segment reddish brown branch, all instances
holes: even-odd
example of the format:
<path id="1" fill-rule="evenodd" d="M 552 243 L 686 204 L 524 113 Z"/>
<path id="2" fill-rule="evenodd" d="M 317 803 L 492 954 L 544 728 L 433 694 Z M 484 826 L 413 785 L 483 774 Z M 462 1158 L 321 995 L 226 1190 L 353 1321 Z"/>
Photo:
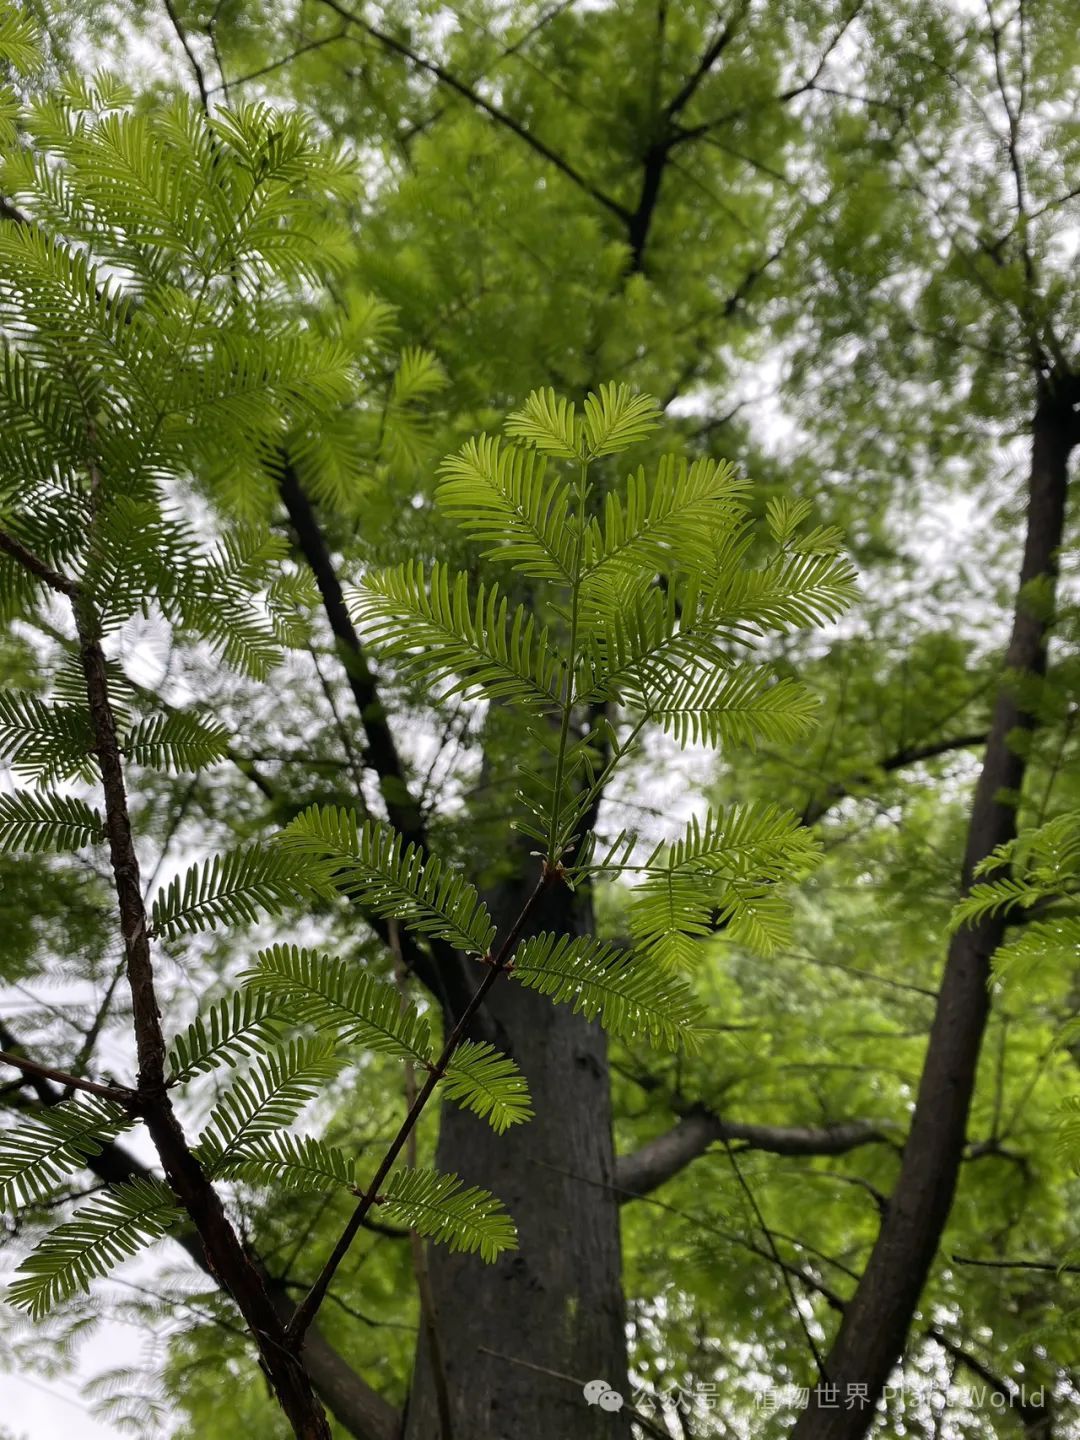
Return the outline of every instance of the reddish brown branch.
<path id="1" fill-rule="evenodd" d="M 96 1082 L 64 1071 L 43 1065 L 5 1050 L 0 1050 L 0 1062 L 18 1069 L 27 1076 L 53 1081 L 69 1089 L 76 1089 L 130 1107 L 137 1101 L 137 1092 L 127 1087 Z"/>

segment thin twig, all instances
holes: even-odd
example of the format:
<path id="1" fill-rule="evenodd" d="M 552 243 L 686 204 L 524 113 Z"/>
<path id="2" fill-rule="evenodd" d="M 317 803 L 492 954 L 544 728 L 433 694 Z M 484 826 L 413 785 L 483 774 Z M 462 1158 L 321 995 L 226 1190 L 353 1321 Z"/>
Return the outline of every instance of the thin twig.
<path id="1" fill-rule="evenodd" d="M 175 8 L 173 0 L 164 0 L 164 5 L 174 31 L 183 49 L 195 79 L 204 113 L 209 117 L 210 111 L 209 92 L 206 83 L 204 71 L 192 48 L 185 29 Z"/>
<path id="2" fill-rule="evenodd" d="M 423 1237 L 415 1227 L 410 1227 L 409 1232 L 411 1255 L 428 1349 L 440 1429 L 440 1440 L 453 1440 L 452 1414 L 446 1366 Z M 402 955 L 399 924 L 394 917 L 388 923 L 390 947 L 394 957 L 395 981 L 399 990 L 402 1012 L 407 1011 L 409 1004 L 407 993 L 408 971 Z M 417 1091 L 414 1061 L 409 1056 L 404 1063 L 404 1089 L 407 1110 L 411 1110 L 417 1098 Z M 418 1163 L 417 1132 L 414 1127 L 406 1141 L 406 1164 L 415 1171 Z"/>
<path id="3" fill-rule="evenodd" d="M 827 1375 L 821 1355 L 800 1305 L 791 1280 L 786 1263 L 780 1255 L 772 1232 L 768 1226 L 751 1188 L 742 1172 L 729 1139 L 725 1136 L 723 1141 L 733 1173 L 764 1235 L 773 1259 L 780 1269 L 792 1308 L 803 1331 L 820 1377 L 826 1381 Z"/>
<path id="4" fill-rule="evenodd" d="M 320 1274 L 292 1317 L 286 1331 L 289 1342 L 298 1347 L 313 1320 L 334 1276 L 373 1205 L 379 1201 L 379 1189 L 405 1145 L 422 1112 L 444 1074 L 449 1061 L 465 1034 L 471 1020 L 480 1008 L 492 986 L 507 967 L 519 940 L 537 906 L 558 876 L 558 870 L 545 862 L 535 887 L 496 953 L 488 961 L 488 970 L 455 1024 L 425 1082 L 408 1111 L 396 1135 Z"/>
<path id="5" fill-rule="evenodd" d="M 69 1090 L 79 1090 L 123 1105 L 132 1108 L 138 1100 L 137 1092 L 132 1088 L 92 1081 L 56 1068 L 45 1066 L 7 1051 L 0 1051 L 0 1063 L 9 1065 L 32 1077 L 53 1081 Z"/>

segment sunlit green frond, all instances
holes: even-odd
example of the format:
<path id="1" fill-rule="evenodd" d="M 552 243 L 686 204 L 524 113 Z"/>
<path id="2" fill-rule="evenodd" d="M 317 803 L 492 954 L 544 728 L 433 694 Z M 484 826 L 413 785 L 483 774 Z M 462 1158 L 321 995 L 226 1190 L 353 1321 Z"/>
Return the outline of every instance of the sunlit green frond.
<path id="1" fill-rule="evenodd" d="M 103 818 L 98 811 L 76 798 L 55 792 L 0 794 L 0 851 L 18 851 L 34 853 L 74 851 L 103 841 L 105 834 Z"/>
<path id="2" fill-rule="evenodd" d="M 479 1187 L 464 1187 L 458 1176 L 427 1169 L 401 1169 L 390 1174 L 378 1199 L 380 1216 L 408 1227 L 449 1247 L 452 1251 L 479 1252 L 486 1261 L 493 1262 L 501 1252 L 517 1247 L 516 1228 L 499 1200 Z"/>
<path id="3" fill-rule="evenodd" d="M 1020 984 L 1043 966 L 1064 963 L 1069 966 L 1080 954 L 1080 916 L 1055 915 L 1051 913 L 1041 920 L 1027 922 L 1018 934 L 996 950 L 992 958 L 992 968 L 997 979 L 1010 984 Z"/>
<path id="4" fill-rule="evenodd" d="M 283 1027 L 293 1019 L 277 996 L 269 992 L 242 990 L 222 998 L 204 1014 L 198 1016 L 172 1043 L 168 1056 L 171 1079 L 175 1082 L 189 1079 L 196 1074 L 209 1072 L 222 1063 L 234 1066 L 237 1058 L 255 1055 L 277 1040 Z"/>
<path id="5" fill-rule="evenodd" d="M 667 851 L 660 845 L 641 868 L 641 882 L 630 892 L 628 922 L 636 942 L 660 962 L 681 967 L 695 958 L 696 943 L 724 929 L 729 936 L 767 955 L 788 941 L 790 930 L 790 907 L 778 887 L 785 879 L 800 875 L 816 863 L 820 852 L 814 836 L 792 813 L 771 805 L 734 807 L 710 812 L 703 824 L 693 817 L 683 837 Z"/>
<path id="6" fill-rule="evenodd" d="M 792 743 L 814 724 L 818 706 L 816 698 L 797 681 L 789 677 L 777 680 L 764 666 L 747 664 L 731 669 L 714 669 L 691 673 L 651 695 L 628 696 L 683 746 L 689 743 L 745 745 L 754 748 L 759 742 Z"/>
<path id="7" fill-rule="evenodd" d="M 417 561 L 370 575 L 349 597 L 350 612 L 377 653 L 410 674 L 421 674 L 431 686 L 446 685 L 443 695 L 482 693 L 492 699 L 508 699 L 541 710 L 558 703 L 561 662 L 548 646 L 548 633 L 524 605 L 512 609 L 497 584 L 479 586 L 471 596 L 467 573 L 452 576 L 447 566 L 436 562 L 426 582 L 422 565 Z"/>
<path id="8" fill-rule="evenodd" d="M 44 785 L 77 777 L 90 778 L 93 772 L 94 735 L 89 713 L 84 706 L 46 703 L 35 695 L 0 690 L 0 758 L 10 763 L 15 773 Z"/>
<path id="9" fill-rule="evenodd" d="M 90 1283 L 161 1236 L 176 1221 L 180 1213 L 171 1190 L 161 1181 L 141 1178 L 110 1189 L 76 1212 L 72 1219 L 51 1231 L 22 1263 L 7 1291 L 7 1302 L 27 1312 L 34 1321 L 40 1320 L 60 1302 L 89 1289 Z"/>
<path id="10" fill-rule="evenodd" d="M 598 393 L 589 393 L 584 403 L 584 441 L 591 458 L 620 453 L 652 433 L 661 424 L 662 412 L 657 401 L 647 394 L 634 394 L 627 384 L 601 383 Z"/>
<path id="11" fill-rule="evenodd" d="M 295 1136 L 287 1132 L 255 1136 L 245 1140 L 239 1148 L 231 1152 L 215 1166 L 217 1178 L 243 1181 L 252 1185 L 290 1191 L 324 1193 L 337 1189 L 356 1191 L 355 1158 L 319 1139 Z"/>
<path id="12" fill-rule="evenodd" d="M 426 856 L 413 844 L 406 845 L 390 825 L 370 820 L 359 825 L 353 812 L 326 806 L 312 806 L 288 825 L 275 840 L 275 849 L 326 864 L 338 889 L 362 901 L 379 915 L 393 917 L 422 934 L 438 936 L 468 953 L 485 955 L 495 933 L 487 909 L 472 886 L 435 856 Z"/>
<path id="13" fill-rule="evenodd" d="M 772 538 L 780 545 L 785 545 L 793 540 L 799 528 L 812 512 L 813 508 L 812 502 L 806 499 L 794 499 L 784 496 L 773 496 L 766 501 L 766 520 Z"/>
<path id="14" fill-rule="evenodd" d="M 273 998 L 274 1004 L 285 1009 L 295 1021 L 335 1031 L 342 1043 L 363 1045 L 368 1049 L 425 1064 L 430 1060 L 431 1042 L 427 1021 L 410 1005 L 403 1007 L 396 987 L 375 978 L 356 963 L 292 945 L 276 945 L 259 953 L 256 967 L 243 973 L 244 984 L 254 993 Z"/>
<path id="15" fill-rule="evenodd" d="M 736 626 L 751 634 L 783 633 L 802 628 L 818 626 L 833 622 L 848 610 L 858 594 L 856 572 L 847 557 L 828 551 L 822 553 L 785 550 L 776 560 L 760 570 L 722 566 L 716 568 L 711 581 L 704 585 L 701 623 L 722 629 Z"/>
<path id="16" fill-rule="evenodd" d="M 23 1125 L 0 1132 L 0 1210 L 19 1204 L 29 1204 L 46 1197 L 73 1171 L 82 1167 L 87 1159 L 100 1153 L 104 1143 L 114 1138 L 131 1124 L 130 1115 L 119 1105 L 93 1097 L 80 1097 L 41 1111 Z"/>
<path id="17" fill-rule="evenodd" d="M 526 1079 L 513 1061 L 490 1043 L 465 1041 L 456 1048 L 448 1064 L 442 1084 L 444 1093 L 489 1122 L 499 1134 L 512 1125 L 528 1120 L 533 1113 Z"/>
<path id="18" fill-rule="evenodd" d="M 259 1054 L 248 1072 L 237 1076 L 213 1110 L 198 1143 L 199 1155 L 209 1170 L 215 1171 L 219 1163 L 255 1137 L 270 1134 L 291 1124 L 300 1112 L 338 1073 L 342 1064 L 331 1043 L 319 1040 L 294 1040 L 287 1045 Z"/>
<path id="19" fill-rule="evenodd" d="M 1029 883 L 1026 879 L 1004 876 L 992 882 L 981 882 L 972 886 L 968 894 L 955 906 L 950 919 L 950 926 L 953 931 L 975 925 L 984 919 L 1012 909 L 1024 910 L 1039 902 L 1046 894 L 1039 886 Z"/>
<path id="20" fill-rule="evenodd" d="M 189 713 L 175 712 L 167 715 L 152 717 L 139 723 L 123 739 L 123 750 L 128 759 L 137 764 L 159 769 L 178 771 L 194 771 L 213 764 L 228 753 L 230 734 L 224 726 Z"/>
<path id="21" fill-rule="evenodd" d="M 178 876 L 154 899 L 151 909 L 152 933 L 166 938 L 216 928 L 254 923 L 263 915 L 278 915 L 314 893 L 327 894 L 327 881 L 324 869 L 292 848 L 256 844 L 193 864 L 182 876 Z"/>
<path id="22" fill-rule="evenodd" d="M 513 979 L 550 997 L 554 1003 L 571 1003 L 590 1020 L 598 1017 L 604 1028 L 626 1040 L 645 1038 L 660 1049 L 694 1048 L 700 1008 L 687 985 L 648 958 L 589 937 L 558 936 L 544 933 L 525 941 L 515 953 L 510 974 Z"/>
<path id="23" fill-rule="evenodd" d="M 439 470 L 441 481 L 435 496 L 441 510 L 458 523 L 469 537 L 488 546 L 484 558 L 503 560 L 521 574 L 565 584 L 572 580 L 573 524 L 568 520 L 571 488 L 556 472 L 548 473 L 547 461 L 532 450 L 517 446 L 502 446 L 497 438 L 484 435 L 469 440 L 457 454 L 445 458 Z"/>
<path id="24" fill-rule="evenodd" d="M 696 578 L 683 587 L 653 588 L 630 594 L 617 606 L 602 606 L 585 637 L 582 697 L 621 700 L 630 696 L 647 705 L 654 695 L 662 695 L 669 686 L 702 669 L 728 668 L 733 664 L 731 648 L 742 641 L 737 625 L 729 627 L 700 623 L 701 597 Z"/>
<path id="25" fill-rule="evenodd" d="M 607 590 L 626 579 L 659 572 L 709 570 L 716 563 L 722 538 L 734 536 L 745 522 L 745 500 L 750 488 L 730 463 L 703 458 L 691 463 L 677 455 L 664 455 L 653 478 L 648 477 L 643 466 L 627 480 L 624 493 L 614 489 L 605 496 L 602 524 L 594 519 L 586 533 L 583 594 L 588 602 L 602 604 Z"/>
<path id="26" fill-rule="evenodd" d="M 552 388 L 532 391 L 521 409 L 510 414 L 504 424 L 507 434 L 525 441 L 543 453 L 562 458 L 582 459 L 582 439 L 583 423 L 577 416 L 573 403 L 556 395 Z"/>

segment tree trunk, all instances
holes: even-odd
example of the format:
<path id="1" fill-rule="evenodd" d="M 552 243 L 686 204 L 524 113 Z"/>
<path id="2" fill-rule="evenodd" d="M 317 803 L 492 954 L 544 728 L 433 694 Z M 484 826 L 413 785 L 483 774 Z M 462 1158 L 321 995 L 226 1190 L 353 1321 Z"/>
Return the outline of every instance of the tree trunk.
<path id="1" fill-rule="evenodd" d="M 449 1105 L 442 1111 L 437 1164 L 491 1190 L 506 1203 L 519 1228 L 519 1248 L 490 1267 L 474 1256 L 453 1255 L 443 1246 L 430 1246 L 427 1256 L 455 1440 L 627 1440 L 630 1428 L 624 1415 L 587 1404 L 581 1386 L 599 1378 L 626 1397 L 626 1357 L 617 1198 L 613 1190 L 614 1155 L 605 1039 L 598 1026 L 507 979 L 495 985 L 486 1008 L 500 1030 L 499 1043 L 519 1064 L 530 1085 L 536 1117 L 500 1136 L 470 1113 Z M 405 1440 L 450 1440 L 441 1432 L 431 1357 L 422 1332 L 406 1419 Z M 550 895 L 536 930 L 579 931 L 587 905 L 562 887 Z M 497 907 L 496 920 L 513 914 L 521 896 L 507 896 Z"/>
<path id="2" fill-rule="evenodd" d="M 874 1418 L 876 1402 L 904 1349 L 909 1329 L 952 1205 L 989 1004 L 990 961 L 1005 933 L 1007 917 L 1000 914 L 955 934 L 950 945 L 901 1171 L 871 1256 L 824 1363 L 825 1375 L 791 1433 L 795 1440 L 860 1440 Z M 1063 532 L 1069 456 L 1076 439 L 1076 382 L 1069 378 L 1064 385 L 1040 397 L 1034 420 L 1025 547 L 1011 638 L 1004 662 L 1008 672 L 1042 676 L 1046 667 L 1046 599 L 1035 608 L 1022 591 L 1031 581 L 1044 577 L 1053 587 Z M 997 695 L 983 766 L 976 787 L 961 878 L 966 891 L 977 863 L 1016 834 L 1016 799 L 1023 784 L 1026 764 L 1014 732 L 1034 729 L 1035 717 L 1021 709 L 1014 686 L 1006 678 Z M 848 1408 L 845 1402 L 853 1393 L 868 1400 Z"/>

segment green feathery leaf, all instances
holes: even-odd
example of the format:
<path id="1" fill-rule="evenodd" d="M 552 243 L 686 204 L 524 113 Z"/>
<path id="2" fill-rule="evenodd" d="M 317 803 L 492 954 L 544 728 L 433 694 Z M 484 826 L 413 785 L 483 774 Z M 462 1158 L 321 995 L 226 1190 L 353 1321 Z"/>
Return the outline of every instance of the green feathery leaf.
<path id="1" fill-rule="evenodd" d="M 90 779 L 93 774 L 94 735 L 89 713 L 84 706 L 60 704 L 48 705 L 35 695 L 0 691 L 0 759 L 10 762 L 16 774 L 36 781 L 42 785 L 75 778 Z"/>
<path id="2" fill-rule="evenodd" d="M 55 792 L 33 793 L 22 792 L 0 796 L 0 850 L 33 853 L 74 851 L 89 845 L 101 843 L 105 837 L 104 821 L 99 812 L 78 799 Z"/>
<path id="3" fill-rule="evenodd" d="M 628 479 L 624 498 L 615 490 L 605 496 L 603 526 L 595 519 L 586 532 L 583 594 L 591 604 L 613 604 L 609 590 L 628 579 L 651 578 L 657 572 L 710 571 L 717 561 L 723 538 L 734 538 L 745 524 L 748 483 L 738 478 L 731 463 L 702 459 L 691 464 L 683 457 L 668 454 L 661 459 L 654 479 L 649 480 L 643 467 Z"/>
<path id="4" fill-rule="evenodd" d="M 82 1168 L 88 1159 L 100 1153 L 104 1144 L 129 1127 L 132 1122 L 127 1112 L 119 1105 L 93 1097 L 79 1097 L 42 1111 L 22 1126 L 0 1132 L 0 1209 L 11 1208 L 17 1204 L 30 1204 L 47 1196 L 73 1171 Z"/>
<path id="5" fill-rule="evenodd" d="M 350 613 L 374 649 L 386 659 L 395 661 L 404 673 L 420 674 L 430 687 L 450 682 L 441 696 L 482 693 L 490 699 L 508 699 L 540 711 L 554 708 L 560 696 L 561 663 L 549 647 L 547 628 L 540 629 L 525 605 L 512 610 L 497 584 L 479 586 L 474 597 L 470 595 L 468 575 L 463 572 L 452 577 L 449 568 L 437 561 L 427 582 L 421 562 L 412 562 L 370 575 L 349 597 Z"/>
<path id="6" fill-rule="evenodd" d="M 216 1164 L 215 1175 L 220 1179 L 240 1180 L 252 1185 L 299 1192 L 327 1193 L 338 1188 L 356 1192 L 355 1159 L 338 1148 L 312 1137 L 300 1137 L 282 1132 L 250 1137 Z"/>
<path id="7" fill-rule="evenodd" d="M 408 927 L 422 934 L 442 937 L 467 953 L 485 955 L 495 934 L 489 914 L 474 888 L 433 856 L 426 857 L 414 844 L 404 845 L 401 837 L 387 824 L 368 820 L 358 827 L 356 816 L 348 810 L 312 805 L 275 838 L 276 849 L 322 862 L 339 890 L 360 900 L 378 915 L 398 918 Z"/>
<path id="8" fill-rule="evenodd" d="M 726 928 L 730 937 L 768 954 L 787 941 L 790 924 L 790 908 L 777 888 L 785 879 L 801 874 L 818 862 L 819 847 L 811 831 L 800 824 L 795 814 L 772 805 L 750 805 L 709 812 L 703 824 L 694 816 L 683 837 L 667 850 L 660 844 L 640 869 L 644 878 L 630 893 L 629 926 L 637 944 L 660 961 L 681 966 L 696 958 L 696 942 Z"/>
<path id="9" fill-rule="evenodd" d="M 33 1321 L 41 1320 L 55 1305 L 79 1292 L 88 1292 L 91 1282 L 160 1237 L 181 1215 L 171 1190 L 161 1181 L 141 1178 L 110 1189 L 79 1210 L 66 1222 L 49 1233 L 19 1267 L 6 1295 L 9 1303 L 28 1312 Z"/>
<path id="10" fill-rule="evenodd" d="M 487 545 L 483 558 L 505 561 L 520 574 L 564 584 L 572 583 L 574 532 L 568 518 L 571 489 L 557 473 L 548 475 L 547 462 L 533 451 L 516 446 L 502 446 L 497 438 L 484 435 L 469 440 L 456 455 L 447 457 L 440 467 L 441 482 L 435 494 L 440 509 L 460 525 L 469 538 Z"/>
<path id="11" fill-rule="evenodd" d="M 231 1067 L 235 1066 L 236 1058 L 256 1055 L 278 1039 L 282 1028 L 295 1017 L 285 1013 L 284 1001 L 270 993 L 244 990 L 222 998 L 204 1015 L 199 1016 L 172 1042 L 168 1057 L 172 1083 L 189 1079 L 199 1073 L 208 1073 L 223 1062 Z"/>
<path id="12" fill-rule="evenodd" d="M 543 453 L 561 458 L 582 459 L 582 421 L 577 417 L 573 403 L 558 396 L 552 387 L 531 392 L 522 408 L 508 416 L 505 425 L 507 434 L 525 441 Z"/>
<path id="13" fill-rule="evenodd" d="M 256 922 L 262 914 L 279 915 L 301 900 L 329 892 L 325 869 L 316 865 L 311 858 L 285 846 L 254 845 L 194 864 L 156 897 L 151 908 L 152 934 L 169 938 L 223 926 L 237 926 Z"/>
<path id="14" fill-rule="evenodd" d="M 196 771 L 215 763 L 227 755 L 230 741 L 229 733 L 225 727 L 192 714 L 179 712 L 168 715 L 152 717 L 139 723 L 125 737 L 122 748 L 128 759 L 137 764 L 164 770 L 183 771 Z"/>
<path id="15" fill-rule="evenodd" d="M 484 1260 L 492 1263 L 501 1252 L 517 1247 L 516 1228 L 500 1202 L 488 1192 L 477 1187 L 464 1188 L 457 1175 L 440 1173 L 430 1169 L 402 1169 L 391 1174 L 378 1198 L 380 1214 L 441 1243 L 447 1244 L 452 1251 L 479 1252 Z"/>
<path id="16" fill-rule="evenodd" d="M 654 431 L 662 421 L 662 412 L 657 402 L 647 394 L 634 395 L 629 386 L 624 384 L 601 383 L 598 394 L 590 392 L 584 403 L 584 438 L 590 459 L 622 452 Z"/>
<path id="17" fill-rule="evenodd" d="M 671 682 L 662 691 L 634 696 L 630 686 L 624 693 L 629 703 L 636 703 L 682 746 L 699 743 L 715 747 L 722 743 L 756 748 L 757 742 L 793 743 L 813 725 L 819 702 L 803 685 L 788 676 L 777 681 L 765 666 L 746 664 L 730 669 L 712 669 L 689 674 L 680 680 Z"/>
<path id="18" fill-rule="evenodd" d="M 335 1031 L 342 1043 L 359 1043 L 371 1050 L 424 1064 L 430 1060 L 431 1044 L 428 1023 L 411 1004 L 403 1008 L 397 990 L 352 963 L 298 946 L 276 945 L 259 953 L 256 968 L 243 972 L 241 978 L 253 991 L 270 997 L 296 1021 Z"/>
<path id="19" fill-rule="evenodd" d="M 570 1003 L 590 1020 L 599 1016 L 602 1026 L 626 1041 L 645 1037 L 655 1046 L 672 1050 L 696 1047 L 696 1027 L 701 1011 L 688 986 L 647 958 L 592 938 L 542 933 L 524 942 L 515 953 L 509 973 L 513 979 L 550 997 L 554 1003 Z"/>
<path id="20" fill-rule="evenodd" d="M 466 1041 L 457 1047 L 448 1063 L 442 1084 L 444 1093 L 489 1122 L 497 1132 L 501 1133 L 514 1124 L 527 1121 L 533 1114 L 527 1082 L 515 1063 L 489 1043 Z"/>
<path id="21" fill-rule="evenodd" d="M 221 1162 L 255 1137 L 279 1131 L 292 1123 L 303 1108 L 340 1071 L 341 1063 L 332 1043 L 314 1040 L 295 1040 L 286 1045 L 259 1055 L 248 1073 L 237 1077 L 216 1105 L 198 1142 L 198 1152 L 204 1164 L 213 1174 Z"/>

